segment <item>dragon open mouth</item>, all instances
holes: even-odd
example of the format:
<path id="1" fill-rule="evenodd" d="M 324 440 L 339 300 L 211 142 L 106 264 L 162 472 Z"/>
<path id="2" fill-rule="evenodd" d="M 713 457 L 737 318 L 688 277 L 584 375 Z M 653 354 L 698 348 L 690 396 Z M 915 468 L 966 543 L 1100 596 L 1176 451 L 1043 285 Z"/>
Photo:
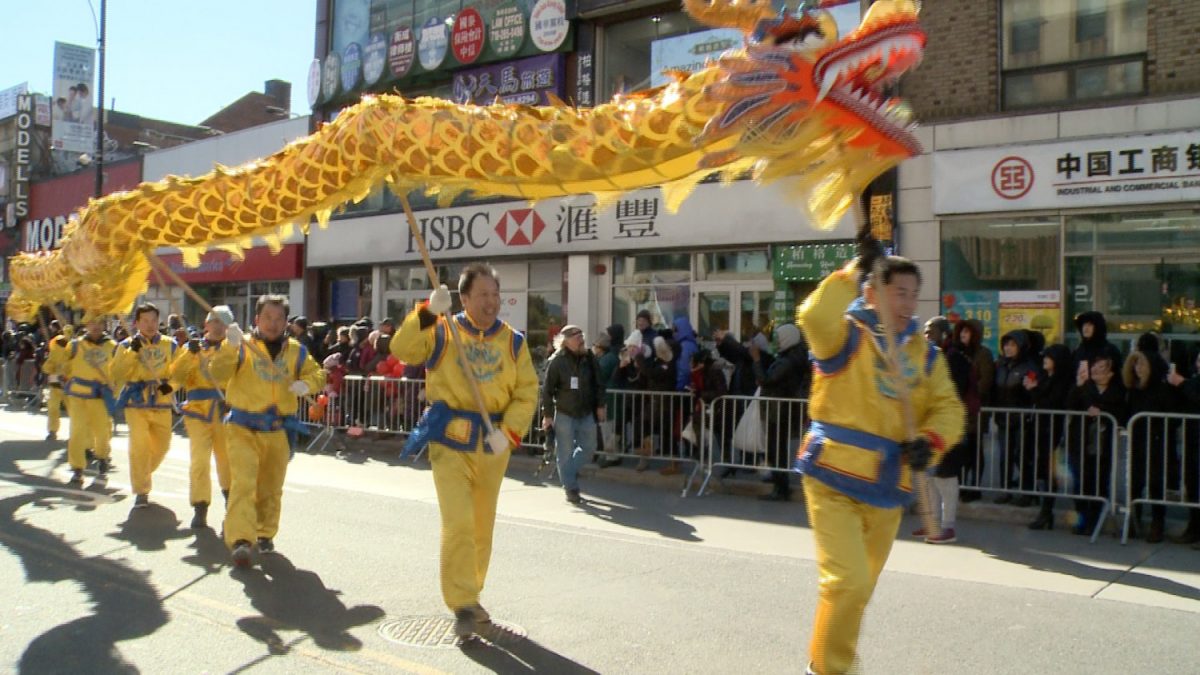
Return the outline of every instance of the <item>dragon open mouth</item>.
<path id="1" fill-rule="evenodd" d="M 827 98 L 861 118 L 880 132 L 904 146 L 914 154 L 921 153 L 920 144 L 912 133 L 915 128 L 910 109 L 900 98 L 889 96 L 885 89 L 894 84 L 901 74 L 920 62 L 927 38 L 915 21 L 904 20 L 874 31 L 861 39 L 843 43 L 823 55 L 814 66 L 813 76 L 819 90 L 817 101 Z"/>

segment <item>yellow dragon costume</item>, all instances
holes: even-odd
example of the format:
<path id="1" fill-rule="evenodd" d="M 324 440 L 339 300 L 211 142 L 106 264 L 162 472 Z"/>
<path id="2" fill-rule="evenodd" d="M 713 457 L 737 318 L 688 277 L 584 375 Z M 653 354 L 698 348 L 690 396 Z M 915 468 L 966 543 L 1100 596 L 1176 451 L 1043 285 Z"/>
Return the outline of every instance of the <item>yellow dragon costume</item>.
<path id="1" fill-rule="evenodd" d="M 266 158 L 232 169 L 221 167 L 199 178 L 171 177 L 91 201 L 69 223 L 59 250 L 13 257 L 10 267 L 13 290 L 7 309 L 16 318 L 32 315 L 38 306 L 61 302 L 84 309 L 87 316 L 125 313 L 145 287 L 149 268 L 146 253 L 158 247 L 179 247 L 187 264 L 197 266 L 202 250 L 215 246 L 239 256 L 257 235 L 277 249 L 294 224 L 306 229 L 313 217 L 324 227 L 333 211 L 349 200 L 360 200 L 381 182 L 402 193 L 421 188 L 447 202 L 463 192 L 532 200 L 593 192 L 602 206 L 629 190 L 661 184 L 668 208 L 676 209 L 700 180 L 717 171 L 729 181 L 749 171 L 759 181 L 786 181 L 806 203 L 817 226 L 832 227 L 864 187 L 879 174 L 920 151 L 905 105 L 882 90 L 921 59 L 925 42 L 913 0 L 879 0 L 870 7 L 858 28 L 841 39 L 831 15 L 814 7 L 778 15 L 768 0 L 683 0 L 684 9 L 704 25 L 738 28 L 748 35 L 744 47 L 723 54 L 703 70 L 656 89 L 625 96 L 587 110 L 567 106 L 463 105 L 432 98 L 409 100 L 393 95 L 368 96 L 313 134 Z"/>

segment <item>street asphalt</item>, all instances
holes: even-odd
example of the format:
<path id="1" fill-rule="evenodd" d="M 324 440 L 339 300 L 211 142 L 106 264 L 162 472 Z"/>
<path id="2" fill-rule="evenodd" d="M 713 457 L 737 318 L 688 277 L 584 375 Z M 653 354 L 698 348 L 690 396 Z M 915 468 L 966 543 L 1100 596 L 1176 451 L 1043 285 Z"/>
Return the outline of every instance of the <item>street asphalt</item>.
<path id="1" fill-rule="evenodd" d="M 554 481 L 534 476 L 534 460 L 515 456 L 501 493 L 494 551 L 483 600 L 496 622 L 483 639 L 460 646 L 444 639 L 449 622 L 438 585 L 439 514 L 428 464 L 398 461 L 394 444 L 361 442 L 349 450 L 297 454 L 290 465 L 276 553 L 259 556 L 251 571 L 233 571 L 218 534 L 223 513 L 219 496 L 209 518 L 218 530 L 189 530 L 187 442 L 178 436 L 154 479 L 151 508 L 131 512 L 126 435 L 114 439 L 115 472 L 103 484 L 89 471 L 83 490 L 69 489 L 64 442 L 46 442 L 44 416 L 0 410 L 0 581 L 7 611 L 0 615 L 0 670 L 23 673 L 802 673 L 816 595 L 814 548 L 801 502 L 771 503 L 724 492 L 681 498 L 678 477 L 666 482 L 621 467 L 583 476 L 584 505 L 570 506 Z M 1019 524 L 963 519 L 956 545 L 932 546 L 906 535 L 918 524 L 908 516 L 868 611 L 859 647 L 864 673 L 1200 673 L 1200 552 L 1177 544 L 1121 543 L 1107 534 L 1094 545 L 1063 530 L 1031 532 Z"/>

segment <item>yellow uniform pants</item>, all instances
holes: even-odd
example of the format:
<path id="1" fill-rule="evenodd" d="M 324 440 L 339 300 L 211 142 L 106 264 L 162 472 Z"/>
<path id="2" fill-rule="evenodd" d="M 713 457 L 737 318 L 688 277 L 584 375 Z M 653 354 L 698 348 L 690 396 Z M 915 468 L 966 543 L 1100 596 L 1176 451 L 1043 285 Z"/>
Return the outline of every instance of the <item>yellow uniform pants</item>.
<path id="1" fill-rule="evenodd" d="M 65 397 L 62 387 L 49 387 L 48 405 L 48 425 L 47 429 L 49 433 L 57 434 L 60 429 L 61 419 L 61 413 L 65 403 Z"/>
<path id="2" fill-rule="evenodd" d="M 71 396 L 65 399 L 71 421 L 68 443 L 68 458 L 71 469 L 82 470 L 86 467 L 86 449 L 91 448 L 97 459 L 108 459 L 110 455 L 110 444 L 112 432 L 112 421 L 103 398 L 88 399 Z"/>
<path id="3" fill-rule="evenodd" d="M 214 455 L 220 489 L 226 491 L 230 489 L 230 473 L 225 426 L 219 418 L 211 422 L 184 416 L 184 422 L 190 444 L 190 501 L 192 505 L 212 503 L 211 466 Z"/>
<path id="4" fill-rule="evenodd" d="M 803 482 L 810 526 L 816 538 L 819 576 L 819 598 L 810 647 L 811 667 L 819 675 L 838 675 L 848 672 L 855 661 L 857 643 L 863 614 L 892 547 L 902 516 L 902 508 L 883 509 L 865 504 L 806 476 Z"/>
<path id="5" fill-rule="evenodd" d="M 278 532 L 281 510 L 282 490 L 290 455 L 288 439 L 285 431 L 260 432 L 232 423 L 225 426 L 231 479 L 230 492 L 224 524 L 225 541 L 231 550 L 238 540 L 253 542 L 259 537 L 273 539 Z"/>
<path id="6" fill-rule="evenodd" d="M 500 486 L 508 464 L 509 452 L 499 456 L 478 452 L 459 452 L 436 443 L 430 443 L 430 457 L 442 521 L 441 546 L 441 585 L 444 601 L 452 611 L 477 603 L 485 581 L 490 560 L 496 508 Z"/>
<path id="7" fill-rule="evenodd" d="M 151 475 L 159 466 L 167 454 L 171 438 L 172 420 L 171 411 L 166 409 L 134 408 L 125 408 L 126 420 L 129 430 L 129 448 L 130 478 L 133 492 L 138 495 L 148 495 L 152 488 Z"/>

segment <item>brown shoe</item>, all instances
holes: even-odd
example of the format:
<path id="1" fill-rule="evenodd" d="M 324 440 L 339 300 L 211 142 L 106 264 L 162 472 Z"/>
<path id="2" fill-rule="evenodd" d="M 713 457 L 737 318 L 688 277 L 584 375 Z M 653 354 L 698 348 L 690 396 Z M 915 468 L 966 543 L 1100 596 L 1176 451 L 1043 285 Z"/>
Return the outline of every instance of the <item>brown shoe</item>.
<path id="1" fill-rule="evenodd" d="M 664 476 L 675 475 L 680 474 L 680 468 L 676 462 L 672 462 L 660 469 L 659 473 Z"/>

